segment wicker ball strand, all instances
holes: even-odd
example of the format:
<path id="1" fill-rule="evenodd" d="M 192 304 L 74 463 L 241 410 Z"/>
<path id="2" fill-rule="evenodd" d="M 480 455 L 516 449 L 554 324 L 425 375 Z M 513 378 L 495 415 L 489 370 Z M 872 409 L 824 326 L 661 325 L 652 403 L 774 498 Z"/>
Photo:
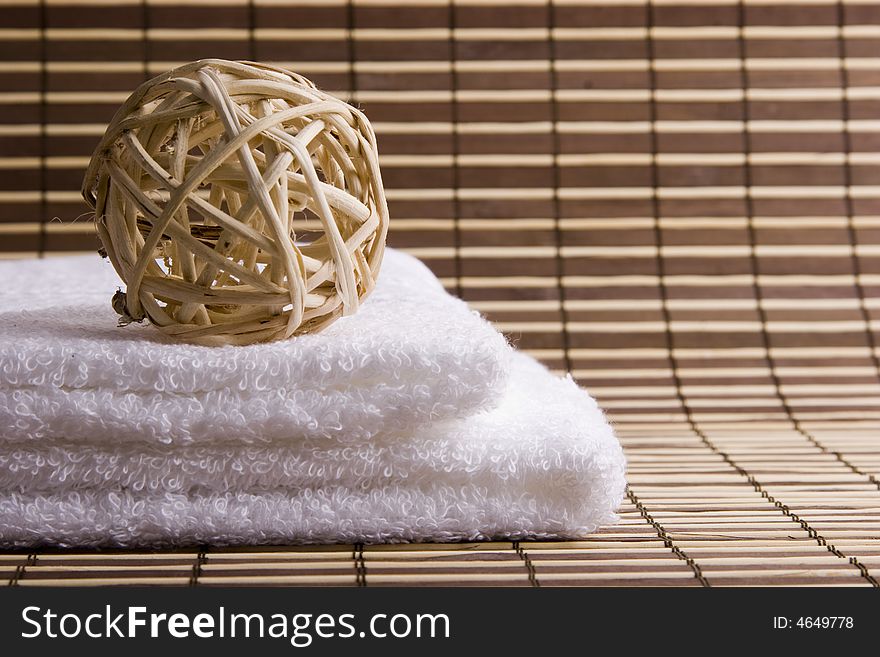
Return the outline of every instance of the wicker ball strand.
<path id="1" fill-rule="evenodd" d="M 210 345 L 248 344 L 287 338 L 293 335 L 321 330 L 342 315 L 352 314 L 373 288 L 382 262 L 388 223 L 388 211 L 380 173 L 374 132 L 365 115 L 345 102 L 318 90 L 309 80 L 285 70 L 256 63 L 204 59 L 162 74 L 138 88 L 119 109 L 92 157 L 83 184 L 83 196 L 95 210 L 97 229 L 103 248 L 127 288 L 112 299 L 122 324 L 147 319 L 168 336 L 189 342 Z"/>

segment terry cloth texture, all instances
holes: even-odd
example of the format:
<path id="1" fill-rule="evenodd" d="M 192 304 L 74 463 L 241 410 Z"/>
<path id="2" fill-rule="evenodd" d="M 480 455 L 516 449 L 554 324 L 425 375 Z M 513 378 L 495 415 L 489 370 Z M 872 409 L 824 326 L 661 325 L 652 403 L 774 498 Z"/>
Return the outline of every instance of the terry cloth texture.
<path id="1" fill-rule="evenodd" d="M 107 302 L 114 281 L 93 257 L 18 264 L 5 275 L 17 277 L 20 265 L 56 278 L 56 291 L 43 279 L 45 296 L 59 302 L 38 304 L 4 301 L 0 322 L 0 427 L 13 426 L 0 437 L 0 544 L 8 546 L 143 546 L 425 541 L 581 537 L 613 519 L 624 492 L 624 456 L 597 403 L 569 379 L 558 379 L 528 356 L 514 353 L 499 334 L 443 291 L 431 274 L 412 258 L 390 251 L 376 291 L 356 315 L 341 319 L 322 334 L 254 347 L 207 348 L 169 343 L 148 328 L 119 329 Z M 249 375 L 262 363 L 260 353 L 313 363 L 315 379 L 299 378 L 293 368 L 282 364 L 258 378 Z M 103 286 L 88 312 L 60 307 L 71 284 Z M 329 428 L 320 410 L 324 395 L 349 394 L 354 409 L 339 409 Z M 141 413 L 169 414 L 175 420 L 128 417 L 129 411 L 108 413 L 108 403 L 133 398 Z M 251 429 L 246 397 L 283 399 L 263 410 L 260 430 Z M 360 341 L 362 358 L 344 370 L 339 355 L 351 340 Z M 23 326 L 48 312 L 54 319 L 51 337 L 40 327 L 30 337 Z M 239 389 L 236 367 L 243 368 L 244 390 Z M 407 395 L 421 400 L 410 407 L 401 400 Z M 237 403 L 238 423 L 228 409 Z M 222 392 L 223 400 L 203 401 Z M 344 422 L 356 422 L 350 434 Z M 258 392 L 248 387 L 260 379 Z"/>
<path id="2" fill-rule="evenodd" d="M 0 541 L 21 546 L 44 544 L 98 546 L 360 542 L 476 540 L 505 537 L 580 537 L 613 520 L 624 491 L 623 456 L 617 441 L 595 402 L 569 379 L 558 379 L 526 355 L 515 355 L 511 377 L 496 408 L 465 418 L 435 423 L 412 435 L 383 435 L 357 446 L 326 440 L 293 440 L 267 446 L 158 446 L 64 444 L 0 450 Z"/>
<path id="3" fill-rule="evenodd" d="M 5 291 L 0 297 L 0 421 L 6 441 L 61 439 L 102 443 L 128 441 L 183 444 L 232 440 L 256 444 L 293 437 L 334 437 L 359 443 L 380 432 L 410 431 L 426 421 L 466 415 L 494 401 L 507 373 L 510 350 L 503 337 L 464 303 L 447 294 L 433 274 L 415 258 L 391 250 L 386 257 L 377 287 L 357 314 L 341 318 L 323 332 L 291 340 L 240 347 L 204 347 L 173 342 L 148 325 L 119 328 L 109 302 L 119 282 L 110 265 L 93 256 L 0 263 Z"/>

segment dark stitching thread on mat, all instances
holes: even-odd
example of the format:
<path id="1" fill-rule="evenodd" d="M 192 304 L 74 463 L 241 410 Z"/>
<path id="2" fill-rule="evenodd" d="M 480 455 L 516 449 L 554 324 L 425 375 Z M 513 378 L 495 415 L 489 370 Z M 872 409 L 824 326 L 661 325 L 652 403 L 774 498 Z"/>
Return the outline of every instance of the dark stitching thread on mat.
<path id="1" fill-rule="evenodd" d="M 448 42 L 450 66 L 450 86 L 452 91 L 450 105 L 452 166 L 453 239 L 454 243 L 453 270 L 456 296 L 463 297 L 461 247 L 462 249 L 460 188 L 461 178 L 460 165 L 459 122 L 460 118 L 458 93 L 459 87 L 457 60 L 456 28 L 457 24 L 456 6 L 454 0 L 450 0 L 448 4 L 448 20 L 449 38 Z"/>
<path id="2" fill-rule="evenodd" d="M 24 578 L 25 572 L 27 567 L 36 565 L 38 556 L 36 553 L 29 553 L 24 563 L 18 565 L 8 583 L 8 586 L 18 586 L 19 581 Z"/>
<path id="3" fill-rule="evenodd" d="M 707 443 L 707 439 L 694 422 L 681 390 L 671 328 L 665 277 L 665 267 L 661 253 L 662 241 L 662 233 L 660 225 L 660 208 L 658 194 L 659 174 L 657 162 L 658 148 L 656 125 L 657 117 L 656 94 L 657 83 L 656 79 L 653 35 L 654 9 L 652 1 L 648 0 L 646 4 L 646 56 L 648 60 L 648 77 L 650 88 L 649 108 L 651 161 L 650 173 L 651 179 L 651 204 L 656 263 L 658 278 L 658 287 L 661 297 L 661 311 L 664 323 L 666 348 L 672 372 L 676 397 L 684 412 L 691 428 L 709 448 L 715 450 Z M 711 586 L 696 562 L 675 545 L 671 537 L 653 517 L 632 490 L 627 486 L 627 495 L 643 517 L 657 532 L 664 544 L 678 557 L 686 561 L 702 584 L 706 586 Z"/>
<path id="4" fill-rule="evenodd" d="M 259 61 L 257 50 L 257 39 L 256 35 L 257 17 L 256 5 L 254 0 L 249 0 L 247 5 L 248 23 L 248 47 L 250 60 L 254 62 Z"/>
<path id="5" fill-rule="evenodd" d="M 550 68 L 551 96 L 551 130 L 553 157 L 552 173 L 553 181 L 553 215 L 555 260 L 557 292 L 562 330 L 563 361 L 565 370 L 570 373 L 573 368 L 571 353 L 571 339 L 569 331 L 569 317 L 566 305 L 566 292 L 564 282 L 564 259 L 562 255 L 563 239 L 561 225 L 561 202 L 559 196 L 561 184 L 561 171 L 559 161 L 561 149 L 561 139 L 558 127 L 560 116 L 560 111 L 558 99 L 559 81 L 557 62 L 556 42 L 553 32 L 556 26 L 556 10 L 554 1 L 550 0 L 547 5 L 548 19 L 548 55 Z"/>
<path id="6" fill-rule="evenodd" d="M 356 584 L 359 587 L 366 587 L 367 583 L 366 579 L 367 571 L 364 556 L 364 544 L 358 543 L 353 546 L 352 557 L 354 561 L 355 570 Z"/>
<path id="7" fill-rule="evenodd" d="M 673 538 L 665 529 L 652 515 L 631 489 L 627 487 L 627 495 L 631 502 L 636 507 L 640 514 L 654 529 L 657 533 L 658 537 L 663 541 L 665 547 L 669 548 L 674 555 L 685 562 L 692 571 L 703 587 L 712 587 L 708 580 L 704 575 L 700 567 L 693 558 L 688 555 L 684 550 L 675 544 Z"/>
<path id="8" fill-rule="evenodd" d="M 512 548 L 523 562 L 528 574 L 528 578 L 529 582 L 532 587 L 541 587 L 540 583 L 537 578 L 537 573 L 533 563 L 527 553 L 522 547 L 520 541 L 512 541 Z"/>
<path id="9" fill-rule="evenodd" d="M 851 188 L 852 184 L 852 170 L 851 165 L 852 143 L 849 125 L 851 114 L 849 94 L 850 79 L 845 60 L 847 55 L 846 41 L 843 32 L 845 24 L 845 6 L 840 0 L 837 4 L 838 51 L 840 84 L 842 93 L 841 109 L 843 125 L 842 134 L 845 160 L 843 166 L 847 233 L 850 249 L 850 256 L 859 304 L 860 315 L 865 326 L 865 332 L 870 350 L 870 355 L 879 381 L 880 379 L 880 357 L 877 352 L 878 344 L 871 323 L 870 313 L 866 304 L 866 295 L 862 277 L 861 263 L 857 251 L 859 241 L 854 223 L 854 205 Z M 880 483 L 871 475 L 872 482 L 880 488 Z"/>
<path id="10" fill-rule="evenodd" d="M 674 348 L 674 337 L 671 326 L 671 316 L 665 270 L 665 263 L 662 255 L 663 237 L 660 222 L 660 209 L 657 191 L 659 174 L 657 162 L 656 97 L 656 77 L 653 34 L 654 14 L 654 4 L 649 0 L 647 4 L 647 32 L 646 45 L 649 64 L 648 71 L 651 91 L 649 106 L 651 127 L 650 134 L 652 157 L 651 168 L 653 229 L 656 247 L 656 265 L 658 269 L 660 299 L 666 345 L 676 397 L 690 428 L 706 447 L 719 456 L 732 468 L 747 480 L 756 492 L 773 504 L 787 517 L 798 524 L 812 539 L 838 557 L 845 557 L 835 546 L 829 544 L 814 528 L 765 490 L 760 482 L 714 443 L 697 424 L 690 406 L 683 393 L 677 358 Z M 869 575 L 865 578 L 875 587 L 880 586 L 874 578 Z M 739 2 L 741 28 L 744 15 L 742 2 Z M 739 39 L 743 38 L 740 28 Z M 750 252 L 754 253 L 754 243 Z M 744 122 L 746 131 L 749 126 Z"/>
<path id="11" fill-rule="evenodd" d="M 141 7 L 141 21 L 142 71 L 145 82 L 151 78 L 150 73 L 149 66 L 151 58 L 151 53 L 149 33 L 150 25 L 150 10 L 148 0 L 141 0 L 140 9 Z"/>
<path id="12" fill-rule="evenodd" d="M 743 29 L 745 25 L 745 7 L 741 0 L 738 4 L 738 45 L 740 65 L 740 85 L 743 91 L 742 111 L 743 131 L 743 145 L 745 158 L 744 177 L 747 230 L 749 237 L 749 257 L 752 274 L 752 285 L 761 327 L 761 338 L 776 396 L 794 429 L 820 450 L 826 453 L 830 451 L 801 426 L 781 388 L 781 382 L 772 350 L 767 325 L 767 314 L 763 304 L 763 293 L 758 279 L 759 269 L 756 248 L 757 241 L 754 223 L 754 206 L 751 191 L 752 185 L 750 156 L 751 152 L 751 135 L 749 130 L 750 108 L 747 94 L 750 84 L 746 61 L 746 50 Z M 749 481 L 761 495 L 776 506 L 785 515 L 797 523 L 820 545 L 827 548 L 832 554 L 841 558 L 847 558 L 841 551 L 823 537 L 803 519 L 796 514 L 786 505 L 765 491 L 752 475 L 748 475 Z M 879 584 L 853 556 L 850 561 L 875 588 Z M 855 467 L 845 461 L 841 455 L 837 454 L 838 459 L 855 471 Z"/>
<path id="13" fill-rule="evenodd" d="M 845 8 L 842 2 L 838 2 L 836 7 L 837 29 L 837 53 L 840 64 L 838 70 L 842 95 L 841 102 L 841 115 L 843 126 L 841 133 L 843 142 L 844 160 L 842 168 L 844 179 L 844 198 L 846 218 L 846 228 L 850 254 L 850 259 L 854 280 L 854 287 L 858 295 L 858 306 L 861 318 L 865 328 L 865 334 L 869 350 L 869 355 L 879 382 L 880 380 L 880 358 L 877 353 L 878 346 L 871 324 L 871 316 L 866 304 L 866 295 L 862 278 L 861 263 L 857 252 L 858 238 L 854 223 L 854 204 L 851 190 L 852 182 L 851 156 L 852 146 L 849 124 L 851 115 L 849 96 L 849 75 L 845 60 L 847 54 L 846 43 L 843 31 L 845 24 Z M 849 461 L 839 452 L 829 449 L 815 441 L 817 447 L 834 456 L 837 460 L 857 474 L 866 478 L 880 490 L 880 481 L 873 474 L 864 471 Z"/>
<path id="14" fill-rule="evenodd" d="M 748 128 L 750 117 L 750 109 L 747 91 L 750 87 L 750 80 L 746 62 L 746 46 L 743 31 L 745 24 L 745 6 L 741 0 L 738 4 L 738 46 L 740 65 L 740 85 L 743 90 L 742 112 L 743 128 L 743 145 L 745 157 L 744 174 L 744 182 L 747 192 L 745 197 L 747 226 L 749 241 L 749 259 L 752 272 L 752 284 L 761 326 L 761 338 L 776 396 L 796 431 L 823 453 L 831 454 L 840 462 L 856 474 L 867 477 L 876 486 L 878 481 L 871 475 L 867 475 L 838 452 L 830 450 L 801 425 L 782 390 L 781 383 L 767 327 L 768 321 L 766 310 L 763 304 L 763 292 L 758 280 L 759 272 L 759 265 L 756 253 L 757 238 L 754 223 L 754 205 L 751 193 L 752 183 L 750 155 L 752 151 L 751 144 L 751 134 Z M 787 505 L 782 504 L 768 495 L 769 499 L 788 516 L 795 520 L 821 545 L 840 558 L 848 558 L 837 547 L 829 543 L 804 520 L 790 511 Z M 858 568 L 862 576 L 876 587 L 880 587 L 880 583 L 871 575 L 867 568 L 860 563 L 856 557 L 849 557 L 849 563 Z M 847 183 L 847 197 L 850 201 L 847 212 L 851 224 L 852 208 Z"/>
<path id="15" fill-rule="evenodd" d="M 759 270 L 755 247 L 757 240 L 755 231 L 753 201 L 751 194 L 751 166 L 749 158 L 751 151 L 751 137 L 748 128 L 750 117 L 748 99 L 743 97 L 743 139 L 746 161 L 744 166 L 745 186 L 748 191 L 745 198 L 749 241 L 749 257 L 753 276 L 752 285 L 761 326 L 762 343 L 776 396 L 789 420 L 797 432 L 823 453 L 831 455 L 854 473 L 867 479 L 880 491 L 880 481 L 872 474 L 862 470 L 837 451 L 829 448 L 802 426 L 781 388 L 781 382 L 767 329 L 767 314 L 763 304 L 763 293 L 758 279 Z M 846 160 L 843 165 L 847 224 L 851 263 L 859 297 L 859 305 L 873 363 L 880 378 L 880 363 L 876 355 L 876 344 L 870 326 L 870 318 L 865 302 L 864 289 L 861 282 L 860 266 L 856 250 L 857 243 L 853 222 L 853 203 L 850 189 L 851 173 L 849 158 L 851 147 L 848 125 L 849 117 L 849 104 L 846 92 L 848 85 L 848 76 L 843 60 L 845 53 L 842 35 L 843 18 L 842 6 L 838 4 L 838 54 L 841 61 L 840 72 L 843 95 L 842 108 L 844 127 L 842 132 Z M 744 91 L 749 88 L 749 75 L 745 63 L 745 46 L 744 37 L 740 29 L 738 40 L 739 44 L 741 85 Z M 739 4 L 739 25 L 744 26 L 744 5 Z"/>
<path id="16" fill-rule="evenodd" d="M 348 59 L 348 77 L 349 95 L 348 102 L 352 107 L 358 108 L 357 100 L 358 84 L 356 65 L 357 59 L 356 42 L 354 37 L 354 33 L 356 25 L 356 13 L 354 4 L 354 0 L 348 0 L 346 7 L 346 16 Z"/>
<path id="17" fill-rule="evenodd" d="M 751 134 L 749 130 L 750 108 L 747 92 L 750 87 L 750 80 L 746 60 L 746 47 L 744 34 L 745 20 L 745 4 L 740 0 L 737 7 L 738 17 L 738 34 L 737 39 L 739 59 L 740 86 L 743 90 L 742 111 L 743 134 L 742 138 L 745 161 L 743 171 L 744 178 L 747 231 L 749 238 L 749 260 L 752 273 L 752 285 L 761 327 L 761 339 L 775 393 L 786 415 L 796 431 L 822 452 L 829 453 L 829 450 L 801 425 L 782 390 L 781 383 L 767 327 L 768 323 L 767 313 L 763 303 L 763 293 L 759 280 L 759 265 L 756 252 L 757 237 L 754 222 L 754 205 L 752 196 L 751 141 Z M 767 492 L 761 489 L 761 493 L 788 517 L 797 522 L 807 532 L 809 536 L 840 558 L 847 558 L 837 547 L 831 544 L 804 520 Z M 858 568 L 863 577 L 876 587 L 880 585 L 858 561 L 856 557 L 850 557 L 849 562 Z M 842 455 L 835 453 L 836 458 L 857 473 L 857 468 L 844 459 Z M 749 475 L 750 483 L 758 489 L 760 485 L 754 477 Z"/>
<path id="18" fill-rule="evenodd" d="M 754 224 L 754 205 L 751 193 L 752 183 L 750 156 L 752 152 L 750 132 L 748 126 L 750 119 L 750 109 L 746 91 L 750 86 L 749 72 L 745 64 L 746 52 L 744 36 L 740 28 L 738 35 L 738 43 L 740 66 L 740 84 L 744 94 L 742 104 L 743 131 L 742 136 L 745 159 L 744 170 L 744 185 L 747 191 L 745 198 L 750 267 L 752 272 L 752 286 L 761 327 L 761 339 L 776 397 L 795 430 L 822 453 L 831 455 L 854 473 L 867 479 L 880 491 L 880 481 L 872 474 L 863 471 L 837 451 L 830 449 L 802 426 L 782 389 L 781 381 L 767 328 L 768 318 L 763 302 L 764 298 L 759 279 L 759 265 L 755 249 L 758 241 Z M 849 227 L 850 252 L 855 278 L 859 279 L 858 259 L 855 255 L 855 238 L 852 226 L 852 200 L 850 191 L 848 156 L 850 151 L 848 136 L 848 131 L 845 127 L 843 131 L 847 161 L 843 168 L 846 181 L 847 222 Z M 859 282 L 860 305 L 872 356 L 874 352 L 873 334 L 870 330 L 869 318 L 864 302 L 864 293 Z M 745 25 L 744 4 L 739 2 L 739 24 L 741 28 Z M 844 93 L 844 120 L 848 121 L 848 102 Z"/>
<path id="19" fill-rule="evenodd" d="M 193 566 L 189 582 L 189 586 L 194 587 L 198 585 L 198 580 L 203 574 L 202 566 L 208 561 L 207 552 L 209 548 L 208 546 L 201 546 L 196 556 L 195 562 Z"/>
<path id="20" fill-rule="evenodd" d="M 48 238 L 47 232 L 48 194 L 47 188 L 48 184 L 47 157 L 48 152 L 47 133 L 48 103 L 47 104 L 48 76 L 47 8 L 45 0 L 41 0 L 38 11 L 39 15 L 40 47 L 40 90 L 39 113 L 40 132 L 38 141 L 39 153 L 39 189 L 40 187 L 38 254 L 40 258 L 44 257 L 46 251 Z"/>

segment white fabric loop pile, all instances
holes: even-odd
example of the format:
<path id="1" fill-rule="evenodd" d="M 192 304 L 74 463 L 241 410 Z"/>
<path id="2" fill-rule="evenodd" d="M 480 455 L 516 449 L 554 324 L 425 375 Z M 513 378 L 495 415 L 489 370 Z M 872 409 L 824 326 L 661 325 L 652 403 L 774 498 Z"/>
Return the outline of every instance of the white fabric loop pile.
<path id="1" fill-rule="evenodd" d="M 147 325 L 118 328 L 108 302 L 119 282 L 110 265 L 92 256 L 0 264 L 12 293 L 0 297 L 0 426 L 8 427 L 3 436 L 7 441 L 50 440 L 192 443 L 230 440 L 253 443 L 304 437 L 334 437 L 358 444 L 383 431 L 409 432 L 428 421 L 465 416 L 494 402 L 509 370 L 510 350 L 502 336 L 461 301 L 448 295 L 430 271 L 417 260 L 393 251 L 383 264 L 382 282 L 357 314 L 341 318 L 323 332 L 286 341 L 242 347 L 204 347 L 173 342 Z"/>
<path id="2" fill-rule="evenodd" d="M 214 348 L 171 343 L 149 327 L 117 328 L 108 301 L 117 283 L 109 266 L 90 256 L 0 265 L 13 292 L 0 299 L 0 535 L 1 545 L 136 546 L 408 541 L 580 537 L 613 520 L 624 491 L 624 459 L 619 445 L 596 402 L 570 380 L 557 378 L 528 356 L 515 353 L 489 324 L 448 293 L 420 262 L 391 249 L 376 290 L 357 314 L 341 319 L 322 333 L 264 345 Z"/>

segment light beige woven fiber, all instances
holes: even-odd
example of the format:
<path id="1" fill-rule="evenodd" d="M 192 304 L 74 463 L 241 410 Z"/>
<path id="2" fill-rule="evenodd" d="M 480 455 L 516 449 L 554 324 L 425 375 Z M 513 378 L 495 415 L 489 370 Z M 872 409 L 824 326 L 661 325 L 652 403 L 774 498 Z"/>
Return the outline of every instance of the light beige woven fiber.
<path id="1" fill-rule="evenodd" d="M 279 68 L 220 60 L 203 60 L 177 68 L 142 85 L 118 110 L 93 156 L 84 179 L 83 196 L 95 208 L 98 232 L 108 256 L 128 288 L 112 301 L 125 322 L 148 319 L 170 336 L 205 344 L 247 344 L 320 330 L 341 315 L 356 312 L 360 300 L 372 290 L 381 264 L 388 224 L 388 213 L 379 169 L 375 135 L 364 115 L 343 101 L 318 90 L 307 79 Z"/>

